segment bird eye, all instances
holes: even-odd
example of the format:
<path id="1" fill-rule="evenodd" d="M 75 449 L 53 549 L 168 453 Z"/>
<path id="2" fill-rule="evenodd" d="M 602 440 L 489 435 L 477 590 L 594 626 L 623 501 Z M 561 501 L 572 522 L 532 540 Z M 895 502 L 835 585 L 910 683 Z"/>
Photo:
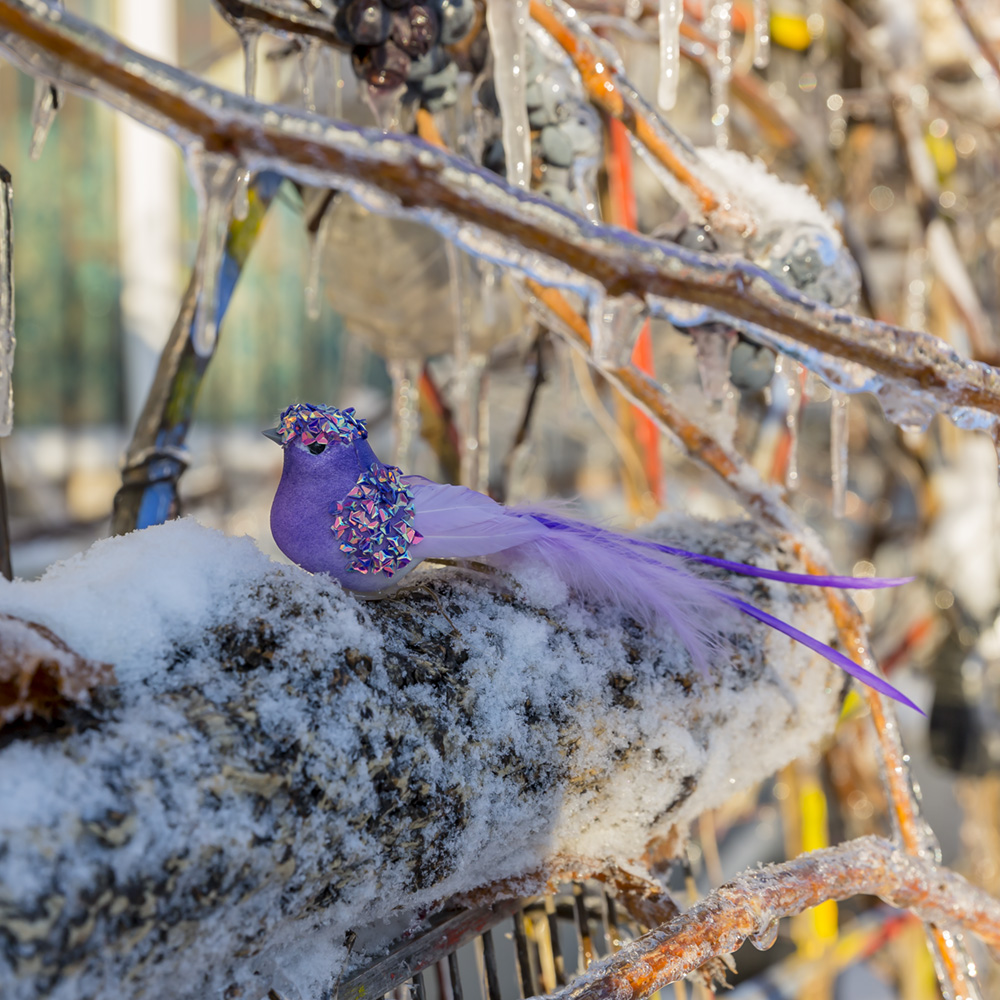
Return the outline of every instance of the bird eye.
<path id="1" fill-rule="evenodd" d="M 321 454 L 326 448 L 326 444 L 315 442 L 308 446 L 308 450 L 315 455 Z"/>

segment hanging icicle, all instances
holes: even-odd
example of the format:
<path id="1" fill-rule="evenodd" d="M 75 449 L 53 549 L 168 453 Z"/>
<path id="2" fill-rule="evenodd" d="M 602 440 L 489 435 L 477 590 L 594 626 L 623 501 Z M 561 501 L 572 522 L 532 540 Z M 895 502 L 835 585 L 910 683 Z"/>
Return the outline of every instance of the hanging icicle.
<path id="1" fill-rule="evenodd" d="M 709 7 L 703 25 L 705 32 L 715 43 L 715 53 L 707 60 L 710 91 L 710 101 L 713 112 L 711 121 L 715 129 L 716 146 L 721 149 L 728 148 L 729 87 L 732 71 L 732 0 L 716 0 Z"/>
<path id="2" fill-rule="evenodd" d="M 11 433 L 13 420 L 13 397 L 12 378 L 15 344 L 14 319 L 12 180 L 6 169 L 0 166 L 0 437 L 6 437 Z"/>
<path id="3" fill-rule="evenodd" d="M 766 68 L 770 61 L 770 13 L 768 0 L 753 0 L 753 65 L 758 68 Z"/>
<path id="4" fill-rule="evenodd" d="M 422 361 L 410 359 L 401 360 L 391 359 L 386 362 L 393 389 L 392 410 L 393 427 L 395 434 L 395 448 L 393 464 L 399 468 L 412 469 L 416 442 L 419 431 L 419 380 L 422 368 Z"/>
<path id="5" fill-rule="evenodd" d="M 658 16 L 659 44 L 659 71 L 658 104 L 664 110 L 671 110 L 676 103 L 680 64 L 679 56 L 680 48 L 680 29 L 683 16 L 683 0 L 660 0 Z"/>
<path id="6" fill-rule="evenodd" d="M 217 339 L 217 314 L 219 287 L 219 275 L 224 257 L 230 211 L 234 200 L 240 168 L 236 160 L 216 154 L 207 154 L 199 148 L 192 147 L 187 152 L 187 162 L 190 179 L 198 197 L 199 206 L 200 234 L 195 268 L 199 290 L 192 330 L 192 339 L 195 350 L 201 357 L 208 357 L 213 353 Z"/>
<path id="7" fill-rule="evenodd" d="M 785 485 L 790 492 L 798 488 L 800 481 L 798 465 L 798 445 L 800 418 L 802 402 L 801 379 L 801 369 L 798 363 L 783 355 L 778 355 L 775 362 L 774 371 L 773 393 L 780 412 L 784 411 L 784 417 L 789 443 L 788 459 L 786 464 Z"/>
<path id="8" fill-rule="evenodd" d="M 322 309 L 323 276 L 322 269 L 324 254 L 333 226 L 333 200 L 323 213 L 315 232 L 311 238 L 306 286 L 305 291 L 307 316 L 313 323 L 320 320 Z"/>
<path id="9" fill-rule="evenodd" d="M 843 518 L 845 514 L 846 496 L 848 476 L 849 397 L 845 394 L 834 391 L 831 395 L 831 467 L 832 513 L 835 518 Z"/>
<path id="10" fill-rule="evenodd" d="M 34 85 L 34 95 L 31 120 L 32 124 L 32 133 L 29 150 L 31 159 L 38 160 L 42 154 L 47 139 L 61 102 L 61 92 L 46 79 L 36 79 Z"/>
<path id="11" fill-rule="evenodd" d="M 531 136 L 525 97 L 526 77 L 525 41 L 527 29 L 528 7 L 527 0 L 492 0 L 487 5 L 486 20 L 491 46 L 495 90 L 502 119 L 502 142 L 505 155 L 507 180 L 514 187 L 529 188 L 531 168 Z"/>
<path id="12" fill-rule="evenodd" d="M 454 349 L 456 412 L 461 439 L 460 458 L 460 477 L 463 485 L 479 490 L 483 487 L 480 476 L 480 448 L 484 441 L 480 426 L 481 396 L 486 356 L 473 350 L 473 334 L 471 322 L 470 279 L 468 260 L 450 241 L 445 246 L 449 272 L 450 294 L 455 327 Z M 482 288 L 484 305 L 492 298 L 492 293 Z"/>
<path id="13" fill-rule="evenodd" d="M 303 105 L 306 110 L 313 113 L 317 112 L 316 89 L 316 80 L 322 43 L 318 39 L 308 38 L 303 43 L 303 49 L 300 59 L 300 69 L 302 77 L 302 87 Z"/>
<path id="14" fill-rule="evenodd" d="M 730 379 L 730 366 L 733 350 L 738 338 L 735 331 L 720 324 L 707 324 L 701 327 L 692 328 L 691 335 L 695 346 L 697 363 L 701 385 L 719 436 L 727 444 L 731 444 L 735 432 L 738 403 L 738 395 Z"/>
<path id="15" fill-rule="evenodd" d="M 600 366 L 620 367 L 629 363 L 637 340 L 648 314 L 646 304 L 635 295 L 627 294 L 619 297 L 595 295 L 591 298 L 588 309 L 588 316 L 592 340 L 591 351 L 594 362 Z"/>

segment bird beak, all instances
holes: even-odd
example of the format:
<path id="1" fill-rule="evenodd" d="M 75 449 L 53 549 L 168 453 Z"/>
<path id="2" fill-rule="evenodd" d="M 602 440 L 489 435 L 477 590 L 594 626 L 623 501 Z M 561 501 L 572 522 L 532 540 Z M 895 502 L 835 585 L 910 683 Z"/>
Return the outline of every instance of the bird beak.
<path id="1" fill-rule="evenodd" d="M 279 445 L 283 445 L 283 443 L 280 432 L 277 428 L 270 428 L 262 431 L 263 435 Z"/>

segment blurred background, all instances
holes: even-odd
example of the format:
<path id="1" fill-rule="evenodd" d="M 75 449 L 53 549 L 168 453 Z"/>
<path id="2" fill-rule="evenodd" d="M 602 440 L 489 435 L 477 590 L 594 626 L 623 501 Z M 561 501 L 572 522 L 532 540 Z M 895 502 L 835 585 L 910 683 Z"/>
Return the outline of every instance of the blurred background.
<path id="1" fill-rule="evenodd" d="M 259 434 L 293 400 L 353 405 L 369 420 L 376 452 L 432 477 L 471 482 L 504 500 L 574 497 L 583 514 L 622 527 L 640 526 L 665 508 L 716 518 L 740 513 L 726 486 L 690 463 L 562 345 L 496 268 L 451 252 L 417 225 L 369 216 L 350 202 L 283 182 L 270 202 L 222 322 L 219 345 L 199 392 L 180 491 L 183 512 L 232 534 L 248 534 L 274 556 L 266 513 L 280 472 L 280 451 Z M 747 2 L 684 6 L 677 102 L 664 116 L 695 145 L 744 151 L 789 185 L 806 184 L 860 269 L 846 304 L 860 313 L 936 334 L 967 356 L 992 363 L 1000 357 L 1000 79 L 1000 9 L 985 0 L 776 0 L 769 6 Z M 905 591 L 855 597 L 873 628 L 875 651 L 892 681 L 927 708 L 929 720 L 903 716 L 904 735 L 945 860 L 994 893 L 1000 892 L 1000 495 L 993 442 L 938 419 L 889 423 L 871 397 L 842 397 L 798 365 L 725 330 L 698 331 L 654 320 L 645 363 L 693 415 L 737 447 L 822 537 L 842 573 L 919 576 Z M 28 579 L 107 534 L 124 454 L 190 277 L 200 238 L 198 202 L 176 145 L 93 102 L 66 95 L 48 138 L 32 158 L 34 82 L 0 63 L 0 162 L 13 174 L 17 327 L 14 433 L 0 442 L 10 506 L 13 572 Z M 870 731 L 859 702 L 850 701 L 832 744 L 701 822 L 677 887 L 703 890 L 744 867 L 888 827 Z M 533 190 L 583 214 L 639 229 L 699 249 L 767 255 L 735 246 L 688 214 L 657 176 L 589 105 L 573 69 L 536 39 L 529 63 Z M 927 999 L 939 995 L 918 924 L 870 901 L 817 909 L 793 922 L 764 960 L 740 959 L 743 996 Z M 466 31 L 428 68 L 406 61 L 405 101 L 389 110 L 395 127 L 413 131 L 428 111 L 451 146 L 491 170 L 505 172 L 500 111 L 481 4 L 450 2 Z M 209 0 L 71 0 L 68 7 L 137 48 L 237 92 L 245 85 L 241 39 Z M 352 55 L 265 34 L 257 58 L 256 94 L 368 125 L 386 114 L 386 78 L 372 69 L 379 47 L 357 44 Z M 662 72 L 655 7 L 636 0 L 585 0 L 579 10 L 619 53 L 636 87 L 653 101 Z M 766 16 L 771 59 L 747 57 L 756 16 Z M 343 5 L 301 3 L 332 15 Z M 780 218 L 781 188 L 769 207 Z"/>

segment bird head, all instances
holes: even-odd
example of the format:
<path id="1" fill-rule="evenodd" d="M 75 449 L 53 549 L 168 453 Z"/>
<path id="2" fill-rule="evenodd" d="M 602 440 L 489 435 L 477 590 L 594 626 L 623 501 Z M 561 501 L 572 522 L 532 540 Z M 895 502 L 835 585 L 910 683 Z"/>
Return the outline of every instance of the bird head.
<path id="1" fill-rule="evenodd" d="M 377 461 L 367 442 L 367 430 L 364 420 L 356 417 L 353 408 L 341 410 L 330 406 L 296 402 L 285 409 L 280 416 L 276 427 L 265 430 L 264 435 L 282 446 L 285 454 L 285 464 L 307 472 L 321 475 L 335 467 L 356 469 L 359 465 L 365 467 L 372 461 Z"/>

